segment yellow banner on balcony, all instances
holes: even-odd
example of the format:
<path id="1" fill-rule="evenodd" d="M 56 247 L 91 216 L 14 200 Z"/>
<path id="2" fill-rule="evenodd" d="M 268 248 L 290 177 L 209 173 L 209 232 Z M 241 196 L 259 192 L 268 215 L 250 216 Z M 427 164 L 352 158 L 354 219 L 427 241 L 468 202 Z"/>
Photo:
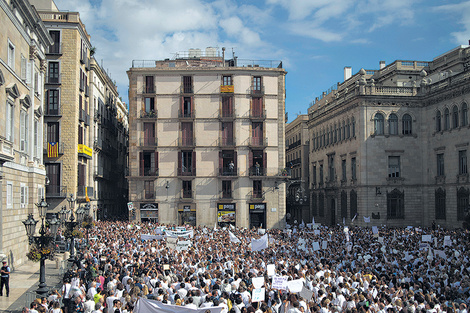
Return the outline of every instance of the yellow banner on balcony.
<path id="1" fill-rule="evenodd" d="M 88 191 L 86 186 L 85 188 L 85 192 L 86 202 L 90 202 L 90 200 L 88 196 Z"/>
<path id="2" fill-rule="evenodd" d="M 221 85 L 220 88 L 220 92 L 223 93 L 233 93 L 234 91 L 234 85 Z"/>
<path id="3" fill-rule="evenodd" d="M 83 144 L 78 144 L 78 153 L 84 154 L 90 157 L 92 157 L 93 150 L 87 146 Z"/>

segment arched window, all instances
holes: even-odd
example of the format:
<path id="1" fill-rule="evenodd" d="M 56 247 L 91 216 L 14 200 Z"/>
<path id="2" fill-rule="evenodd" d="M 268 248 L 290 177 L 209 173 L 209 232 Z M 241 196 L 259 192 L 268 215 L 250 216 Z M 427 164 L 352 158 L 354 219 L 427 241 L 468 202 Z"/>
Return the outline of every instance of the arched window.
<path id="1" fill-rule="evenodd" d="M 404 192 L 401 192 L 397 189 L 395 189 L 391 192 L 387 192 L 387 218 L 392 219 L 400 219 L 404 218 Z"/>
<path id="2" fill-rule="evenodd" d="M 402 118 L 402 131 L 403 135 L 411 135 L 412 133 L 412 117 L 408 114 L 404 114 Z"/>
<path id="3" fill-rule="evenodd" d="M 389 128 L 389 134 L 392 135 L 398 135 L 398 119 L 397 115 L 392 113 L 392 115 L 391 113 L 388 120 Z"/>
<path id="4" fill-rule="evenodd" d="M 436 113 L 436 132 L 438 132 L 442 130 L 441 127 L 441 112 L 438 110 Z"/>
<path id="5" fill-rule="evenodd" d="M 438 188 L 435 192 L 435 219 L 446 219 L 446 192 L 442 188 Z"/>
<path id="6" fill-rule="evenodd" d="M 355 134 L 355 120 L 353 116 L 351 120 L 352 126 L 352 136 L 354 139 L 356 135 Z"/>
<path id="7" fill-rule="evenodd" d="M 444 114 L 444 130 L 449 130 L 450 128 L 450 113 L 448 108 L 446 108 Z"/>
<path id="8" fill-rule="evenodd" d="M 456 106 L 453 107 L 452 120 L 452 127 L 454 128 L 458 128 L 459 126 L 458 108 L 457 106 Z"/>
<path id="9" fill-rule="evenodd" d="M 374 131 L 375 135 L 383 135 L 384 133 L 384 117 L 381 113 L 377 113 L 374 118 Z"/>
<path id="10" fill-rule="evenodd" d="M 464 103 L 462 104 L 461 115 L 461 126 L 467 126 L 468 124 L 468 108 L 466 103 Z"/>
<path id="11" fill-rule="evenodd" d="M 464 212 L 468 209 L 469 201 L 469 190 L 464 188 L 465 187 L 460 187 L 457 192 L 457 220 L 461 221 L 465 219 L 466 213 Z"/>

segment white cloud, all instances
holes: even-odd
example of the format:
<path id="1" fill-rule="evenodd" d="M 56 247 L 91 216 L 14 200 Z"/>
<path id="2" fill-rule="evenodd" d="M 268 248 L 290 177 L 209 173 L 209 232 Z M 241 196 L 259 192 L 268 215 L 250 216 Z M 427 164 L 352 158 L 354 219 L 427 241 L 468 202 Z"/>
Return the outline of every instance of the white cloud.
<path id="1" fill-rule="evenodd" d="M 461 3 L 438 6 L 434 8 L 434 11 L 448 14 L 452 14 L 453 18 L 459 20 L 459 24 L 461 24 L 464 30 L 460 31 L 452 32 L 451 34 L 457 44 L 467 43 L 470 38 L 470 1 L 466 1 Z"/>

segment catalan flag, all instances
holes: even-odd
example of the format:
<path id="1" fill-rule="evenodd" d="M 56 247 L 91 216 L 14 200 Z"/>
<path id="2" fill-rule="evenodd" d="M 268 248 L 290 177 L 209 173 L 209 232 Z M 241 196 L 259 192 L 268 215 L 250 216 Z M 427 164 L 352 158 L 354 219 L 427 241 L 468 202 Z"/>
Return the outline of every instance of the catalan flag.
<path id="1" fill-rule="evenodd" d="M 57 142 L 48 142 L 47 151 L 47 156 L 50 158 L 54 158 L 58 157 L 59 151 L 59 143 Z"/>

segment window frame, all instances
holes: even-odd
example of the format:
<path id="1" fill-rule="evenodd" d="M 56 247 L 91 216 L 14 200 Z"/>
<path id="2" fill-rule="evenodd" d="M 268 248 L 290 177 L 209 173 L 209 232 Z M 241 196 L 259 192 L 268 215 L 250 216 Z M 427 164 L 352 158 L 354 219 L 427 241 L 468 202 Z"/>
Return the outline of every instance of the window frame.
<path id="1" fill-rule="evenodd" d="M 413 120 L 411 115 L 409 114 L 404 114 L 402 117 L 402 134 L 406 136 L 407 135 L 412 135 L 412 128 Z"/>
<path id="2" fill-rule="evenodd" d="M 398 135 L 398 117 L 395 113 L 391 113 L 389 116 L 388 120 L 389 132 L 390 135 Z"/>
<path id="3" fill-rule="evenodd" d="M 401 163 L 400 156 L 388 156 L 388 177 L 391 178 L 400 178 L 401 176 Z M 395 162 L 390 162 L 393 160 L 398 160 L 398 164 L 392 164 Z"/>
<path id="4" fill-rule="evenodd" d="M 436 166 L 437 164 L 436 171 L 436 176 L 440 177 L 445 175 L 445 164 L 444 153 L 440 153 L 436 154 Z"/>
<path id="5" fill-rule="evenodd" d="M 460 150 L 458 151 L 459 165 L 459 175 L 464 175 L 468 174 L 467 157 L 467 150 Z"/>
<path id="6" fill-rule="evenodd" d="M 14 72 L 15 70 L 15 46 L 8 38 L 8 44 L 7 49 L 8 47 L 7 56 L 7 64 Z"/>
<path id="7" fill-rule="evenodd" d="M 384 116 L 382 113 L 378 112 L 374 115 L 374 135 L 384 135 Z"/>

